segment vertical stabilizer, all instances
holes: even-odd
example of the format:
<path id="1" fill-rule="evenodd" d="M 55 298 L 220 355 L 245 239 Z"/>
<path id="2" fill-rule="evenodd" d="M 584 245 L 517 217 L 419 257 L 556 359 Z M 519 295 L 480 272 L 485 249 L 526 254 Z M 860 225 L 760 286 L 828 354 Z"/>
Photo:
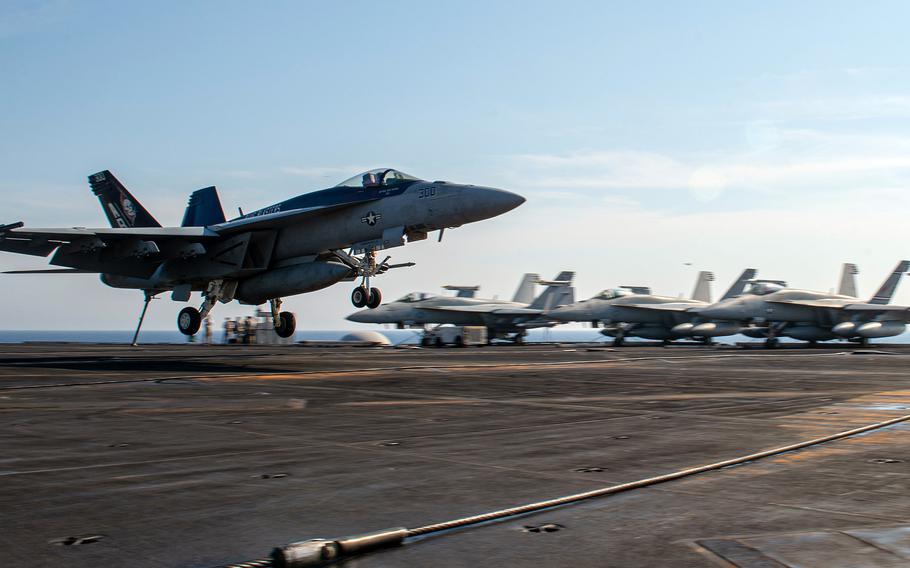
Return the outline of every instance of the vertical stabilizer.
<path id="1" fill-rule="evenodd" d="M 855 276 L 858 274 L 858 269 L 856 264 L 850 263 L 844 263 L 837 294 L 854 297 L 858 297 L 856 282 Z"/>
<path id="2" fill-rule="evenodd" d="M 700 271 L 697 277 L 696 284 L 691 297 L 692 300 L 708 303 L 711 303 L 711 283 L 714 279 L 714 274 L 709 271 Z"/>
<path id="3" fill-rule="evenodd" d="M 105 214 L 113 228 L 150 227 L 161 227 L 160 223 L 154 218 L 110 171 L 106 170 L 90 175 L 88 178 L 92 191 L 99 199 Z"/>
<path id="4" fill-rule="evenodd" d="M 535 286 L 540 280 L 540 274 L 528 273 L 523 275 L 519 285 L 513 297 L 512 301 L 518 303 L 529 304 L 533 302 L 535 294 Z"/>
<path id="5" fill-rule="evenodd" d="M 910 267 L 910 261 L 903 260 L 899 263 L 885 281 L 877 292 L 873 296 L 868 303 L 882 305 L 889 304 L 896 290 L 900 280 Z"/>
<path id="6" fill-rule="evenodd" d="M 205 227 L 225 222 L 225 217 L 217 191 L 215 187 L 211 186 L 206 188 L 200 189 L 191 194 L 189 200 L 181 226 L 186 227 Z"/>
<path id="7" fill-rule="evenodd" d="M 547 310 L 574 302 L 574 290 L 572 283 L 575 273 L 571 271 L 563 271 L 552 281 L 540 281 L 546 288 L 528 307 L 532 309 Z"/>
<path id="8" fill-rule="evenodd" d="M 757 274 L 757 269 L 747 268 L 741 274 L 733 283 L 720 300 L 724 300 L 742 295 L 747 285 Z"/>

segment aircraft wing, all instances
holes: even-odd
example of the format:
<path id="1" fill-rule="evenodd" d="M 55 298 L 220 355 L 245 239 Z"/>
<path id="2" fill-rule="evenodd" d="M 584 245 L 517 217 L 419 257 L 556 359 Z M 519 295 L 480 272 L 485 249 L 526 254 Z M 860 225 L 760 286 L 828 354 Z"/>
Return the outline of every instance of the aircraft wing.
<path id="1" fill-rule="evenodd" d="M 910 307 L 895 305 L 863 303 L 863 302 L 848 304 L 832 304 L 822 300 L 792 300 L 788 301 L 776 301 L 771 303 L 802 306 L 824 309 L 836 310 L 856 315 L 862 314 L 872 316 L 885 314 L 899 316 L 901 319 L 910 320 Z"/>
<path id="2" fill-rule="evenodd" d="M 767 300 L 768 303 L 801 306 L 813 308 L 840 309 L 844 308 L 846 304 L 840 303 L 834 303 L 830 300 Z"/>
<path id="3" fill-rule="evenodd" d="M 448 312 L 479 313 L 500 316 L 533 316 L 543 314 L 542 310 L 523 308 L 500 307 L 496 304 L 478 304 L 480 305 L 462 306 L 446 306 L 424 307 L 420 309 Z"/>
<path id="4" fill-rule="evenodd" d="M 213 232 L 203 227 L 155 228 L 100 228 L 96 229 L 82 228 L 23 228 L 17 223 L 10 228 L 0 227 L 0 250 L 22 254 L 46 257 L 58 247 L 62 245 L 73 244 L 100 245 L 104 243 L 131 240 L 159 241 L 174 240 L 197 242 L 219 237 L 218 233 Z"/>
<path id="5" fill-rule="evenodd" d="M 61 245 L 80 244 L 96 248 L 104 243 L 112 243 L 124 240 L 160 241 L 176 240 L 188 243 L 196 243 L 255 230 L 276 229 L 333 211 L 376 200 L 374 197 L 339 204 L 295 209 L 264 214 L 254 214 L 208 227 L 153 227 L 131 228 L 23 228 L 21 223 L 0 226 L 0 251 L 46 257 Z"/>
<path id="6" fill-rule="evenodd" d="M 664 304 L 625 304 L 617 305 L 618 308 L 628 308 L 648 311 L 649 310 L 665 312 L 683 313 L 696 311 L 701 306 L 697 306 L 690 304 L 666 303 Z"/>

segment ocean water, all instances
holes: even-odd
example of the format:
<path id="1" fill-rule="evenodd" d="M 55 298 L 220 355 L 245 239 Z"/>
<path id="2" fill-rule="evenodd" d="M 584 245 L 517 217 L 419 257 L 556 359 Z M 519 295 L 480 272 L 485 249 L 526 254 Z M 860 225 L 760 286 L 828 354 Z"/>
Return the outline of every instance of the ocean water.
<path id="1" fill-rule="evenodd" d="M 125 344 L 131 342 L 134 330 L 0 330 L 0 343 L 47 342 L 101 343 Z M 532 330 L 526 340 L 533 342 L 550 341 L 571 342 L 589 342 L 602 341 L 606 339 L 594 329 L 586 330 Z M 139 339 L 140 343 L 149 344 L 180 344 L 187 343 L 187 338 L 176 330 L 142 330 Z M 295 341 L 338 341 L 353 330 L 298 330 L 295 335 Z M 378 331 L 387 337 L 394 344 L 415 344 L 419 342 L 420 330 L 405 330 L 377 328 L 373 331 Z M 222 342 L 222 334 L 220 330 L 216 330 L 213 335 L 214 342 Z M 196 341 L 201 341 L 201 334 L 197 334 Z"/>
<path id="2" fill-rule="evenodd" d="M 132 340 L 133 330 L 0 330 L 0 343 L 47 342 L 99 343 L 127 344 Z M 611 342 L 612 338 L 606 338 L 594 329 L 557 329 L 532 329 L 526 338 L 527 342 L 562 342 L 566 343 L 579 342 Z M 186 344 L 188 339 L 176 330 L 142 330 L 139 340 L 142 344 Z M 295 341 L 337 341 L 353 330 L 298 330 L 295 335 Z M 375 328 L 374 330 L 386 335 L 392 344 L 418 344 L 420 330 L 406 330 Z M 873 343 L 910 343 L 910 332 L 895 337 L 873 340 Z M 760 341 L 742 336 L 732 336 L 717 339 L 717 343 L 732 344 L 741 341 Z M 214 332 L 214 342 L 221 342 L 222 335 L 220 329 Z M 631 338 L 626 341 L 633 344 L 637 339 Z M 195 339 L 201 341 L 201 333 Z M 793 341 L 783 337 L 781 341 Z"/>

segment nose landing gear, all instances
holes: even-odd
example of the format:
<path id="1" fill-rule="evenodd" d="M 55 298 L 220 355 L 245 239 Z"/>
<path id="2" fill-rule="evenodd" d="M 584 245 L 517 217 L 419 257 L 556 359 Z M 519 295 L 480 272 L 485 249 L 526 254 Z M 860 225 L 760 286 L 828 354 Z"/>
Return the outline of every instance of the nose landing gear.
<path id="1" fill-rule="evenodd" d="M 368 289 L 366 286 L 362 285 L 354 289 L 351 296 L 352 304 L 356 307 L 361 308 L 366 306 L 371 309 L 374 309 L 380 305 L 382 300 L 382 296 L 380 290 L 374 287 Z"/>
<path id="2" fill-rule="evenodd" d="M 178 330 L 185 335 L 189 336 L 194 335 L 199 331 L 203 319 L 207 317 L 217 302 L 221 301 L 225 303 L 233 300 L 237 284 L 236 281 L 215 280 L 208 283 L 205 293 L 205 299 L 202 305 L 198 310 L 192 307 L 186 307 L 179 312 L 177 320 L 178 326 Z"/>

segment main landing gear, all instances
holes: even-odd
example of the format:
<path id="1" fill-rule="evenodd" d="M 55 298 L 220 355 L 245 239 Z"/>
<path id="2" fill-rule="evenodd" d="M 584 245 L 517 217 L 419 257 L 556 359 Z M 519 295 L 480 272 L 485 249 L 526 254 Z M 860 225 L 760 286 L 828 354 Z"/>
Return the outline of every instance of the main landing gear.
<path id="1" fill-rule="evenodd" d="M 205 293 L 205 299 L 199 310 L 193 307 L 185 307 L 178 314 L 177 322 L 179 331 L 188 336 L 195 335 L 199 330 L 203 321 L 209 314 L 218 301 L 227 302 L 233 300 L 236 283 L 229 283 L 219 280 L 209 283 Z M 296 329 L 296 319 L 293 313 L 280 310 L 282 302 L 280 298 L 269 300 L 274 329 L 277 335 L 282 338 L 292 337 Z M 146 296 L 146 307 L 151 297 L 147 291 Z"/>
<path id="2" fill-rule="evenodd" d="M 281 299 L 272 299 L 270 305 L 274 329 L 277 335 L 282 338 L 287 338 L 292 337 L 296 329 L 296 316 L 291 312 L 279 311 L 282 303 Z"/>
<path id="3" fill-rule="evenodd" d="M 222 280 L 216 280 L 209 283 L 205 292 L 205 299 L 202 305 L 198 310 L 192 307 L 186 307 L 179 312 L 177 320 L 179 331 L 185 335 L 189 336 L 194 335 L 199 331 L 202 322 L 208 315 L 219 300 L 230 301 L 233 297 L 233 293 L 236 288 L 236 282 L 228 285 Z"/>
<path id="4" fill-rule="evenodd" d="M 355 288 L 351 295 L 351 300 L 353 305 L 358 308 L 367 307 L 373 310 L 381 304 L 382 296 L 380 290 L 374 287 L 368 289 L 364 284 Z"/>

